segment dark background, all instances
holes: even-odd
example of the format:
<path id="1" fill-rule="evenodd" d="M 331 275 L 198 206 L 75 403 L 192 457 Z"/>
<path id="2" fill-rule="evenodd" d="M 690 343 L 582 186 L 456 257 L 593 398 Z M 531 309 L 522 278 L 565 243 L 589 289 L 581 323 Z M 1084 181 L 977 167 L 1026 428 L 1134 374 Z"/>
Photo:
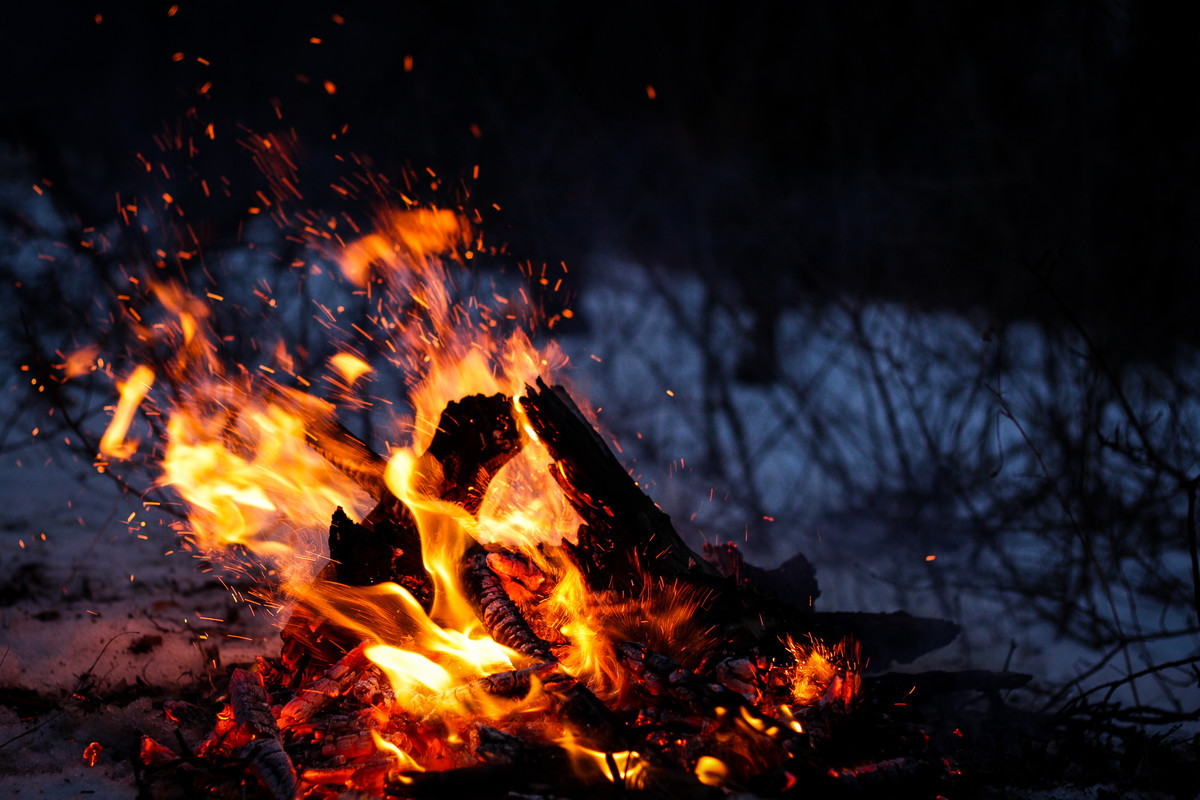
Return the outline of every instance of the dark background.
<path id="1" fill-rule="evenodd" d="M 789 2 L 736 4 L 656 3 L 183 3 L 169 16 L 171 3 L 54 2 L 18 3 L 4 12 L 0 136 L 29 157 L 30 170 L 85 228 L 114 218 L 114 193 L 145 193 L 148 177 L 134 154 L 155 150 L 154 135 L 170 131 L 194 134 L 200 150 L 179 163 L 175 197 L 212 243 L 228 238 L 261 182 L 238 137 L 294 129 L 306 150 L 306 201 L 322 204 L 341 154 L 359 153 L 384 174 L 433 169 L 448 186 L 481 168 L 470 189 L 477 207 L 502 206 L 487 225 L 519 258 L 581 267 L 590 252 L 628 255 L 673 269 L 702 271 L 757 316 L 746 377 L 771 374 L 771 325 L 780 308 L 846 293 L 897 298 L 921 306 L 981 310 L 995 319 L 1054 318 L 1060 307 L 1028 274 L 1032 264 L 1111 347 L 1137 359 L 1166 357 L 1197 335 L 1188 300 L 1196 294 L 1197 87 L 1200 77 L 1200 10 L 1152 3 Z M 233 199 L 205 200 L 198 179 L 226 177 Z M 199 135 L 207 122 L 215 124 L 215 142 Z"/>

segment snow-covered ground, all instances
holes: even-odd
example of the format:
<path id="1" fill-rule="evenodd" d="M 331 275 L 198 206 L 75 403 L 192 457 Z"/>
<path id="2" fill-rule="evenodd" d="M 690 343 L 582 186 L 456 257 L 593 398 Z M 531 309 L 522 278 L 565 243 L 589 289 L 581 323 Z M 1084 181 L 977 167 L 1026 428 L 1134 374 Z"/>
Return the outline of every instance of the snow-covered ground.
<path id="1" fill-rule="evenodd" d="M 196 692 L 224 664 L 251 662 L 257 655 L 279 650 L 273 621 L 253 604 L 235 602 L 231 587 L 199 569 L 195 558 L 178 550 L 166 516 L 143 506 L 85 464 L 77 463 L 51 442 L 8 454 L 0 460 L 0 503 L 3 509 L 0 545 L 0 773 L 4 796 L 63 798 L 133 798 L 136 793 L 132 763 L 142 732 L 172 740 L 161 709 L 161 700 Z M 85 764 L 85 749 L 94 741 L 103 747 L 93 768 Z"/>

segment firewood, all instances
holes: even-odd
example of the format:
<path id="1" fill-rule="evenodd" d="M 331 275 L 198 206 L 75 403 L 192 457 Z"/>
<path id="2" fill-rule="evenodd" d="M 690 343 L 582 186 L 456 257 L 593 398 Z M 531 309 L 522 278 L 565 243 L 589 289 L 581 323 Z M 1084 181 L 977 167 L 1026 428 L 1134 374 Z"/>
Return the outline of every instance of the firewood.
<path id="1" fill-rule="evenodd" d="M 720 584 L 721 575 L 686 545 L 671 524 L 668 516 L 644 494 L 561 386 L 550 387 L 539 378 L 536 387 L 528 387 L 520 403 L 537 435 L 555 460 L 554 478 L 585 523 L 578 532 L 578 545 L 568 545 L 593 590 L 617 589 L 634 595 L 640 591 L 647 575 L 670 579 L 687 579 L 701 583 Z"/>
<path id="2" fill-rule="evenodd" d="M 378 706 L 386 708 L 393 704 L 395 700 L 394 689 L 385 674 L 376 666 L 372 664 L 365 669 L 360 677 L 349 689 L 347 693 L 353 696 L 365 706 Z"/>
<path id="3" fill-rule="evenodd" d="M 238 668 L 233 670 L 230 680 L 230 703 L 232 707 L 235 722 L 256 737 L 276 737 L 279 733 L 278 725 L 270 707 L 270 698 L 265 688 L 262 677 L 257 673 Z"/>
<path id="4" fill-rule="evenodd" d="M 462 561 L 461 578 L 464 591 L 474 608 L 485 629 L 497 642 L 532 658 L 542 661 L 554 660 L 550 643 L 543 640 L 534 633 L 515 602 L 510 598 L 500 579 L 489 566 L 488 555 L 480 546 L 470 548 Z"/>
<path id="5" fill-rule="evenodd" d="M 990 695 L 1023 687 L 1032 680 L 1032 675 L 1012 672 L 997 672 L 975 669 L 973 670 L 951 671 L 938 670 L 915 673 L 890 673 L 864 678 L 864 694 L 886 702 L 902 700 L 908 703 L 918 703 L 936 695 L 966 691 Z"/>
<path id="6" fill-rule="evenodd" d="M 139 755 L 142 764 L 146 766 L 164 766 L 179 761 L 179 754 L 147 735 L 143 735 L 140 740 Z"/>
<path id="7" fill-rule="evenodd" d="M 535 679 L 547 685 L 570 678 L 559 672 L 559 665 L 553 661 L 517 670 L 493 674 L 439 693 L 414 697 L 405 701 L 404 708 L 424 722 L 444 708 L 456 708 L 470 714 L 482 710 L 486 697 L 498 697 L 513 698 L 523 696 L 531 690 Z"/>
<path id="8" fill-rule="evenodd" d="M 808 628 L 816 638 L 833 643 L 849 638 L 862 644 L 862 660 L 875 669 L 882 669 L 892 662 L 909 663 L 922 655 L 944 647 L 958 636 L 961 627 L 950 621 L 933 618 L 917 617 L 902 611 L 888 613 L 846 612 L 815 612 L 807 618 Z"/>
<path id="9" fill-rule="evenodd" d="M 543 790 L 552 792 L 557 797 L 581 787 L 568 768 L 551 762 L 534 771 L 525 764 L 489 764 L 444 771 L 404 773 L 387 783 L 385 797 L 400 800 L 457 800 L 461 798 L 474 798 L 481 799 L 510 797 L 512 793 L 527 794 Z"/>
<path id="10" fill-rule="evenodd" d="M 235 756 L 244 761 L 248 770 L 257 777 L 270 796 L 276 800 L 295 800 L 297 794 L 298 780 L 295 767 L 278 738 L 262 738 L 253 740 L 236 750 Z"/>
<path id="11" fill-rule="evenodd" d="M 552 711 L 557 718 L 568 725 L 586 742 L 599 749 L 621 751 L 631 749 L 631 738 L 627 727 L 592 691 L 572 677 L 566 675 L 563 680 L 547 681 L 543 687 L 552 701 Z"/>
<path id="12" fill-rule="evenodd" d="M 330 667 L 326 673 L 308 686 L 300 689 L 296 696 L 281 708 L 278 721 L 284 728 L 306 721 L 325 706 L 343 696 L 359 679 L 370 663 L 365 654 L 367 643 L 363 642 L 349 652 L 336 663 Z"/>
<path id="13" fill-rule="evenodd" d="M 361 642 L 361 636 L 356 632 L 350 631 L 331 622 L 301 597 L 294 605 L 290 617 L 279 633 L 282 643 L 280 655 L 282 665 L 287 672 L 286 686 L 295 690 L 316 679 Z M 330 563 L 318 575 L 308 591 L 319 592 L 321 582 L 334 580 L 336 573 L 336 566 Z"/>
<path id="14" fill-rule="evenodd" d="M 816 758 L 794 758 L 778 769 L 765 772 L 753 779 L 749 787 L 756 795 L 835 798 L 890 798 L 900 796 L 929 797 L 941 796 L 941 791 L 949 788 L 954 767 L 942 761 L 902 756 L 835 766 Z"/>
<path id="15" fill-rule="evenodd" d="M 618 642 L 614 649 L 619 661 L 631 674 L 639 679 L 638 685 L 652 695 L 670 699 L 672 707 L 686 709 L 703 717 L 734 725 L 744 725 L 777 741 L 781 747 L 788 747 L 789 743 L 805 741 L 805 736 L 797 733 L 785 724 L 762 714 L 746 696 L 719 683 L 713 683 L 682 667 L 668 656 L 650 650 L 638 642 Z"/>
<path id="16" fill-rule="evenodd" d="M 773 595 L 802 613 L 809 612 L 820 593 L 813 565 L 802 553 L 797 553 L 774 569 L 765 569 L 747 562 L 736 543 L 728 542 L 720 544 L 704 543 L 702 552 L 704 559 L 715 566 L 722 575 L 731 579 L 739 586 L 750 587 L 761 593 Z"/>
<path id="17" fill-rule="evenodd" d="M 473 515 L 478 511 L 492 476 L 522 449 L 524 442 L 514 419 L 511 399 L 501 393 L 491 396 L 473 395 L 448 404 L 439 418 L 437 431 L 418 465 L 419 480 L 427 483 L 426 494 L 458 504 Z"/>
<path id="18" fill-rule="evenodd" d="M 335 566 L 335 578 L 337 582 L 354 586 L 368 586 L 390 581 L 404 584 L 406 578 L 425 577 L 417 535 L 409 530 L 391 514 L 373 521 L 372 525 L 354 523 L 340 507 L 334 513 L 329 532 L 330 557 Z M 415 520 L 412 524 L 415 532 Z"/>

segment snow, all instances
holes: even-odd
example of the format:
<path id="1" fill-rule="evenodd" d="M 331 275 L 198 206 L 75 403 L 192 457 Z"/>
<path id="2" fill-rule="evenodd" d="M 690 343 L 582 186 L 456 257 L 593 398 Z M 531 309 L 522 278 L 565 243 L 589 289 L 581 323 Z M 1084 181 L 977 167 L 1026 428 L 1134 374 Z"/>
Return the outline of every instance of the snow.
<path id="1" fill-rule="evenodd" d="M 20 687 L 38 693 L 44 713 L 26 722 L 7 709 L 0 709 L 0 774 L 18 797 L 135 797 L 131 760 L 143 732 L 171 739 L 160 702 L 209 684 L 214 656 L 221 666 L 248 662 L 279 647 L 270 616 L 246 603 L 235 603 L 230 591 L 211 575 L 198 571 L 194 557 L 176 549 L 175 535 L 165 515 L 146 508 L 89 467 L 65 458 L 61 448 L 42 445 L 0 460 L 0 502 L 6 510 L 0 542 L 0 633 L 0 688 Z M 94 740 L 104 747 L 94 768 L 85 766 L 82 752 Z"/>

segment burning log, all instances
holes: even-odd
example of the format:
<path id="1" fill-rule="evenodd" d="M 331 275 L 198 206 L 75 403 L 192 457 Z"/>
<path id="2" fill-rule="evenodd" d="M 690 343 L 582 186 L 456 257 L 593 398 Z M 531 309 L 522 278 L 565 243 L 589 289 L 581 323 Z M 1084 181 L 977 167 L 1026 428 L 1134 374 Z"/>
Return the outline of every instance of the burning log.
<path id="1" fill-rule="evenodd" d="M 719 585 L 721 577 L 714 567 L 692 551 L 674 529 L 668 516 L 642 491 L 585 418 L 563 387 L 549 386 L 540 379 L 519 401 L 533 428 L 558 465 L 552 475 L 585 524 L 579 529 L 579 544 L 570 548 L 590 586 L 596 591 L 615 589 L 634 595 L 640 592 L 649 576 L 672 580 L 684 579 L 707 585 Z"/>
<path id="2" fill-rule="evenodd" d="M 555 661 L 517 670 L 493 674 L 433 695 L 418 696 L 407 702 L 407 709 L 423 722 L 449 708 L 461 713 L 471 714 L 483 711 L 490 698 L 513 698 L 525 696 L 533 689 L 536 681 L 540 681 L 543 686 L 572 679 L 560 672 L 560 667 Z"/>
<path id="3" fill-rule="evenodd" d="M 489 566 L 489 554 L 479 547 L 473 547 L 465 557 L 461 575 L 464 589 L 485 629 L 498 642 L 532 658 L 544 661 L 555 660 L 551 650 L 552 645 L 537 636 L 505 589 L 499 577 Z"/>
<path id="4" fill-rule="evenodd" d="M 432 589 L 421 558 L 420 542 L 415 523 L 404 504 L 392 497 L 392 507 L 388 507 L 388 500 L 381 502 L 377 508 L 389 508 L 386 512 L 367 517 L 362 524 L 355 523 L 339 507 L 334 513 L 329 536 L 330 557 L 334 565 L 333 580 L 351 586 L 370 586 L 389 581 L 402 585 L 427 607 L 431 599 Z"/>
<path id="5" fill-rule="evenodd" d="M 286 728 L 306 721 L 328 704 L 339 698 L 358 682 L 364 672 L 371 664 L 364 654 L 368 643 L 362 642 L 331 667 L 323 676 L 299 691 L 295 697 L 282 707 L 279 713 L 279 723 Z"/>
<path id="6" fill-rule="evenodd" d="M 473 395 L 448 404 L 440 417 L 437 431 L 418 465 L 422 490 L 426 495 L 459 505 L 472 514 L 477 513 L 492 477 L 522 449 L 524 442 L 514 419 L 511 399 L 501 394 L 491 396 Z"/>

